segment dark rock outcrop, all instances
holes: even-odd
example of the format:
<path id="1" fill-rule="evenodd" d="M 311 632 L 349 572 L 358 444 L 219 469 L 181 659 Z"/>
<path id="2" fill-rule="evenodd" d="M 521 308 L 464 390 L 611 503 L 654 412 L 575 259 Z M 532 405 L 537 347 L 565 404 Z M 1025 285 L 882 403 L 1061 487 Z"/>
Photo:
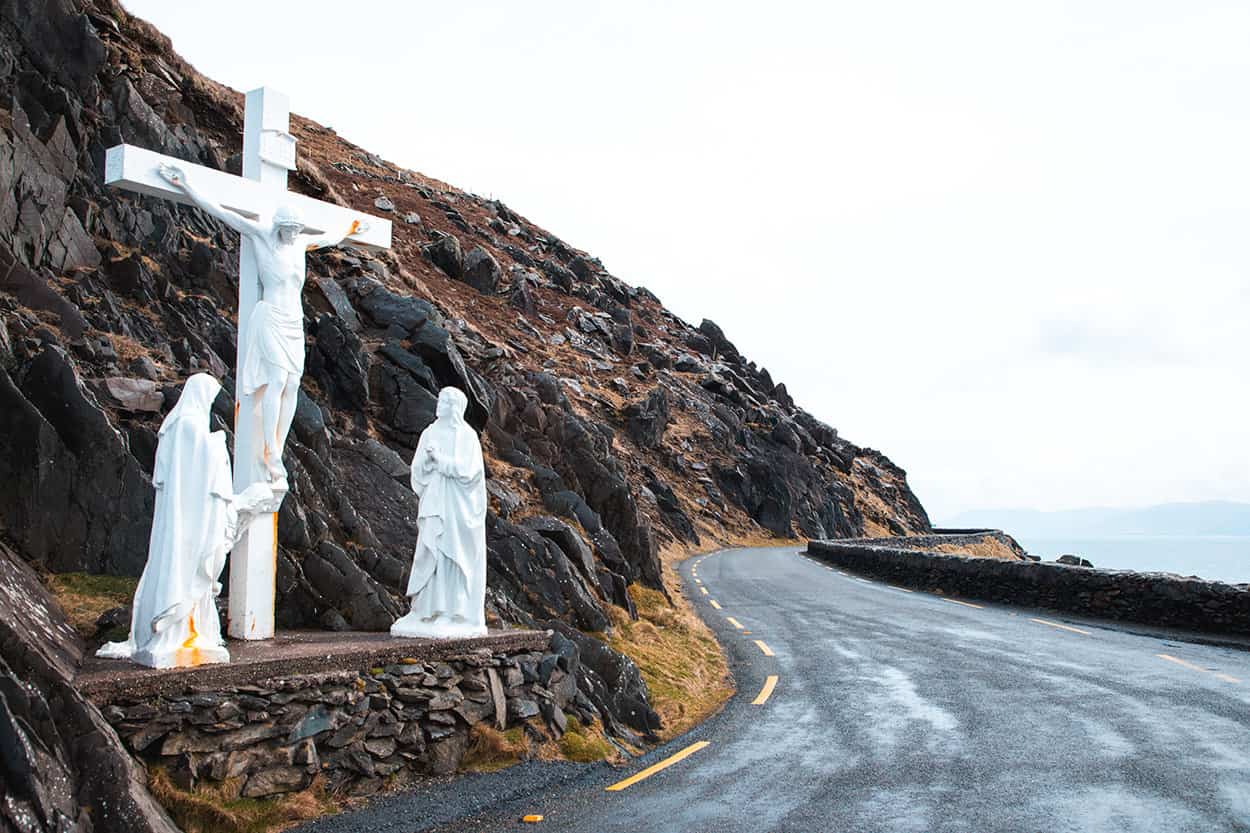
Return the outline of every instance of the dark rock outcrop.
<path id="1" fill-rule="evenodd" d="M 177 827 L 146 791 L 146 774 L 132 759 L 99 710 L 75 689 L 72 683 L 84 646 L 33 571 L 5 546 L 0 543 L 0 750 L 0 828 L 28 833 L 58 833 L 75 830 L 110 833 L 177 833 Z"/>
<path id="2" fill-rule="evenodd" d="M 626 428 L 631 438 L 642 448 L 653 448 L 659 445 L 669 421 L 670 414 L 667 394 L 663 388 L 657 387 L 643 400 L 626 406 L 623 411 L 626 422 Z"/>

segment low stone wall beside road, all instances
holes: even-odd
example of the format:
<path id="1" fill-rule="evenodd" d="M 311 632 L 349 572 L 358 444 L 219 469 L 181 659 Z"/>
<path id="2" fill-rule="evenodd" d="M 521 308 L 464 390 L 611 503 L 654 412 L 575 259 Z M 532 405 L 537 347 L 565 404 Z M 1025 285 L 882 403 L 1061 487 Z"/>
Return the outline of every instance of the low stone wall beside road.
<path id="1" fill-rule="evenodd" d="M 851 541 L 810 541 L 807 553 L 852 572 L 908 587 L 1028 607 L 1050 608 L 1085 615 L 1223 633 L 1250 634 L 1250 585 L 1234 585 L 1167 574 L 1085 568 L 1049 562 L 968 557 L 915 549 L 913 543 L 896 544 L 894 539 L 858 539 Z"/>
<path id="2" fill-rule="evenodd" d="M 559 634 L 528 633 L 506 637 L 516 644 L 504 649 L 478 648 L 440 659 L 394 658 L 388 664 L 356 670 L 335 670 L 334 658 L 304 662 L 318 671 L 241 681 L 226 679 L 215 685 L 172 686 L 167 679 L 159 689 L 142 690 L 118 681 L 111 689 L 104 680 L 91 693 L 129 750 L 150 764 L 164 767 L 178 785 L 188 789 L 201 781 L 230 784 L 244 797 L 261 797 L 303 789 L 319 774 L 328 789 L 359 796 L 376 791 L 388 777 L 403 772 L 442 774 L 455 771 L 465 753 L 471 727 L 482 722 L 501 728 L 533 720 L 557 738 L 564 730 L 566 709 L 588 723 L 595 718 L 589 703 L 577 693 L 578 651 Z"/>

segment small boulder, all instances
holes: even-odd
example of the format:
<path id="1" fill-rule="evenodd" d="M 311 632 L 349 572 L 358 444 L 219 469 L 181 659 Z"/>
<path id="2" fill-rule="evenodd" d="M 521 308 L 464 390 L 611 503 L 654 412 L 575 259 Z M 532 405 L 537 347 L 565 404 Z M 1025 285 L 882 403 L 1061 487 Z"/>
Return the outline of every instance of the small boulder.
<path id="1" fill-rule="evenodd" d="M 522 312 L 532 316 L 536 310 L 536 302 L 527 280 L 519 279 L 514 282 L 509 298 L 510 305 Z"/>
<path id="2" fill-rule="evenodd" d="M 129 363 L 128 368 L 130 372 L 141 378 L 154 381 L 160 379 L 160 372 L 158 367 L 152 359 L 146 356 L 137 356 Z"/>
<path id="3" fill-rule="evenodd" d="M 242 796 L 246 798 L 257 798 L 302 790 L 311 783 L 312 775 L 303 767 L 281 765 L 263 769 L 250 775 L 242 790 Z"/>
<path id="4" fill-rule="evenodd" d="M 103 380 L 103 387 L 109 398 L 122 408 L 129 411 L 155 413 L 161 412 L 163 404 L 163 395 L 158 389 L 155 381 L 148 379 L 121 377 L 111 377 Z"/>
<path id="5" fill-rule="evenodd" d="M 490 253 L 479 245 L 468 253 L 464 260 L 461 280 L 484 294 L 491 294 L 497 289 L 502 271 L 500 265 Z"/>
<path id="6" fill-rule="evenodd" d="M 450 277 L 457 279 L 462 277 L 464 269 L 464 259 L 462 250 L 459 240 L 453 235 L 446 235 L 423 247 L 422 251 L 431 262 Z"/>
<path id="7" fill-rule="evenodd" d="M 385 195 L 381 195 L 375 199 L 374 204 L 376 208 L 382 211 L 389 212 L 393 211 L 395 207 L 394 203 Z"/>
<path id="8" fill-rule="evenodd" d="M 673 369 L 679 372 L 689 373 L 700 372 L 705 369 L 704 363 L 689 353 L 682 353 L 673 363 Z"/>

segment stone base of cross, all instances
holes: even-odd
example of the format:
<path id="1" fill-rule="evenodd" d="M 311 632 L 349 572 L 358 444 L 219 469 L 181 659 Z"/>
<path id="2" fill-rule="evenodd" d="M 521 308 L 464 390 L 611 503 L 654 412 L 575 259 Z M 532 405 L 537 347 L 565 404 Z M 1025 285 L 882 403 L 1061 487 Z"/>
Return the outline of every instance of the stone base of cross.
<path id="1" fill-rule="evenodd" d="M 289 102 L 286 96 L 265 87 L 247 93 L 245 108 L 242 177 L 188 163 L 129 145 L 116 146 L 107 150 L 105 182 L 113 186 L 182 203 L 192 203 L 185 191 L 174 187 L 159 172 L 163 166 L 178 166 L 200 195 L 217 206 L 251 220 L 273 217 L 279 206 L 293 207 L 302 220 L 304 234 L 329 235 L 350 228 L 353 233 L 343 242 L 376 250 L 390 247 L 391 222 L 287 191 L 287 174 L 295 168 L 295 140 L 289 132 Z M 233 638 L 252 640 L 271 638 L 274 634 L 278 521 L 276 512 L 253 520 L 230 555 L 228 634 Z M 234 490 L 239 494 L 252 484 L 273 480 L 264 463 L 266 453 L 282 454 L 281 446 L 271 450 L 265 443 L 258 398 L 262 392 L 245 393 L 241 388 L 236 391 L 235 417 Z M 242 334 L 263 291 L 255 243 L 244 233 L 240 246 L 238 332 Z M 245 368 L 244 339 L 240 337 L 236 368 Z M 367 220 L 364 230 L 356 234 L 357 224 Z M 301 254 L 298 275 L 303 275 Z"/>

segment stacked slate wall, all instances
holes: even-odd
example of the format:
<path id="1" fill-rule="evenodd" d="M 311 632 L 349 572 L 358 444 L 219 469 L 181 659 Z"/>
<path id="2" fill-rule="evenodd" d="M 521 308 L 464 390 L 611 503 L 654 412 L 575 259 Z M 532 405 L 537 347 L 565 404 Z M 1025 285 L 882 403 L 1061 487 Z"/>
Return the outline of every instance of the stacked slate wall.
<path id="1" fill-rule="evenodd" d="M 577 692 L 578 653 L 567 640 L 553 633 L 549 646 L 500 654 L 483 650 L 445 661 L 423 662 L 411 657 L 383 667 L 290 675 L 212 689 L 202 685 L 156 694 L 124 690 L 94 692 L 104 715 L 130 751 L 151 765 L 164 766 L 178 786 L 189 788 L 203 782 L 230 784 L 244 797 L 264 797 L 308 788 L 319 773 L 326 788 L 362 796 L 376 791 L 395 773 L 447 774 L 456 771 L 468 747 L 470 727 L 485 723 L 501 729 L 525 723 L 527 731 L 559 737 L 566 727 L 566 711 L 588 724 L 597 716 L 593 706 Z"/>
<path id="2" fill-rule="evenodd" d="M 1049 608 L 1085 615 L 1214 632 L 1250 635 L 1250 585 L 1235 585 L 1168 574 L 1086 568 L 1050 562 L 1004 560 L 963 556 L 891 546 L 891 539 L 850 541 L 810 541 L 807 553 L 850 571 L 911 588 L 941 591 L 948 594 L 1029 607 Z"/>

